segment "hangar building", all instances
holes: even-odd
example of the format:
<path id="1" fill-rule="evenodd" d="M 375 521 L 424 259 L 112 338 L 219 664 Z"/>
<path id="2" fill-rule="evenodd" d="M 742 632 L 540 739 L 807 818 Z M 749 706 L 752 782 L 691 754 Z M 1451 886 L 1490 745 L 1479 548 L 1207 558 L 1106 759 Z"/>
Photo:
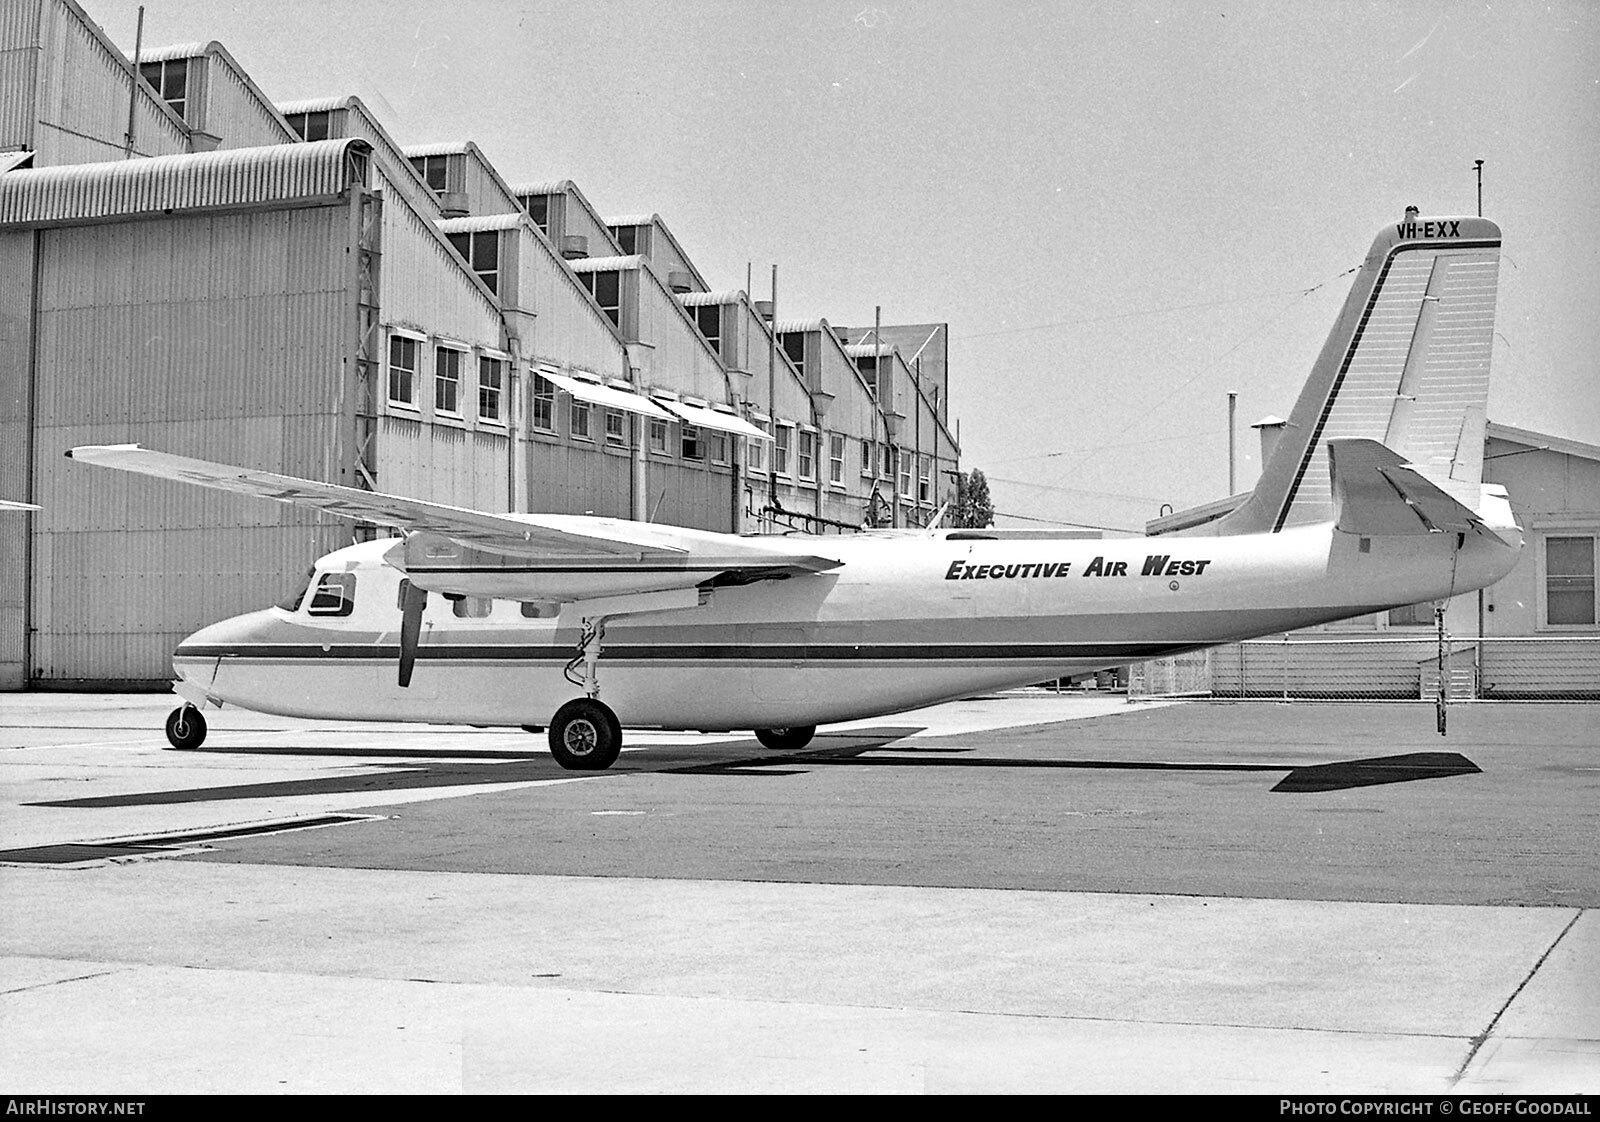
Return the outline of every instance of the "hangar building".
<path id="1" fill-rule="evenodd" d="M 770 302 L 706 281 L 659 214 L 601 215 L 572 181 L 509 182 L 472 142 L 402 147 L 356 96 L 275 105 L 221 43 L 197 42 L 126 56 L 73 0 L 25 0 L 0 6 L 0 496 L 43 506 L 0 537 L 0 689 L 162 684 L 175 643 L 197 627 L 277 599 L 315 557 L 351 540 L 352 526 L 314 513 L 87 468 L 61 456 L 75 444 L 133 442 L 171 452 L 494 511 L 588 512 L 734 532 L 927 525 L 951 491 L 960 456 L 948 412 L 947 333 L 941 323 L 851 329 L 822 318 L 778 318 Z"/>

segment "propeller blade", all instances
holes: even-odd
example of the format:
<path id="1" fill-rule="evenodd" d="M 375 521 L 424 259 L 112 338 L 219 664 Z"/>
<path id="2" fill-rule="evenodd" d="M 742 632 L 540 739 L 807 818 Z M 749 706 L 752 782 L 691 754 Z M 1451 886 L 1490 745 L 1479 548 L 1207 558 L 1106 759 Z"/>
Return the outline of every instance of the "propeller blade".
<path id="1" fill-rule="evenodd" d="M 400 636 L 400 650 L 398 683 L 400 687 L 409 687 L 414 667 L 420 633 L 422 615 L 427 602 L 427 592 L 406 581 L 404 588 L 402 610 L 402 624 Z"/>

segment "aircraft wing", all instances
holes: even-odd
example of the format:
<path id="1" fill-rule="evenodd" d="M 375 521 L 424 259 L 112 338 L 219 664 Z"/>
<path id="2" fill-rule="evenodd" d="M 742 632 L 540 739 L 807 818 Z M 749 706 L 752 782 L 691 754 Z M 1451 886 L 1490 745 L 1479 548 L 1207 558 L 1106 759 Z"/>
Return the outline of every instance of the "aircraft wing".
<path id="1" fill-rule="evenodd" d="M 41 509 L 38 505 L 18 501 L 6 500 L 0 500 L 0 510 L 36 511 Z"/>
<path id="2" fill-rule="evenodd" d="M 1375 440 L 1351 438 L 1328 441 L 1328 453 L 1339 531 L 1365 535 L 1410 534 L 1477 530 L 1485 526 L 1479 516 L 1422 475 L 1400 455 Z"/>
<path id="3" fill-rule="evenodd" d="M 800 551 L 785 543 L 746 539 L 734 535 L 588 516 L 492 513 L 319 482 L 165 453 L 130 444 L 74 447 L 65 454 L 77 461 L 305 507 L 353 520 L 401 529 L 407 535 L 404 569 L 432 575 L 419 581 L 440 591 L 485 592 L 483 581 L 452 581 L 451 574 L 466 572 L 492 577 L 493 595 L 564 600 L 707 581 L 734 583 L 819 572 L 838 567 L 840 561 Z"/>

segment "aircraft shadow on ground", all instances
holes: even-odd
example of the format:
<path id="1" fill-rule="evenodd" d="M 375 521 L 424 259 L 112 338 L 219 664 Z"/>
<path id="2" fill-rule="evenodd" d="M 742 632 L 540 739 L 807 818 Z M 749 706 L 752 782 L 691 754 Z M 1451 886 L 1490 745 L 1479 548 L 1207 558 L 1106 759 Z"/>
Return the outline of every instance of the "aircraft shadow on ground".
<path id="1" fill-rule="evenodd" d="M 843 766 L 1171 772 L 1287 772 L 1270 790 L 1277 793 L 1317 793 L 1478 773 L 1482 770 L 1457 752 L 1427 752 L 1318 764 L 1183 762 L 973 756 L 969 748 L 903 742 L 920 728 L 893 727 L 818 736 L 808 748 L 787 753 L 760 749 L 758 754 L 742 754 L 759 745 L 755 740 L 726 741 L 710 745 L 638 745 L 651 753 L 628 752 L 610 772 L 567 772 L 557 767 L 542 746 L 525 752 L 450 750 L 392 750 L 275 746 L 232 749 L 220 746 L 197 750 L 203 753 L 281 757 L 342 757 L 371 760 L 378 770 L 359 774 L 43 801 L 25 805 L 76 808 L 99 808 L 370 792 L 375 795 L 400 790 L 484 786 L 598 776 L 612 773 L 778 777 L 806 774 L 818 767 Z M 736 752 L 733 758 L 704 759 L 708 753 Z M 894 755 L 873 755 L 892 745 Z M 696 762 L 680 763 L 686 755 Z"/>

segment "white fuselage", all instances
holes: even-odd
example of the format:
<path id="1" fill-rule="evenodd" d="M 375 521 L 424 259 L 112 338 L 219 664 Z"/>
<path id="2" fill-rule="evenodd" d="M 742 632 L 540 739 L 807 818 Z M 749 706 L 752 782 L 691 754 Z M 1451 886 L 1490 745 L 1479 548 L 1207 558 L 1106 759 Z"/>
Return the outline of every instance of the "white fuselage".
<path id="1" fill-rule="evenodd" d="M 813 539 L 816 550 L 843 563 L 830 572 L 714 589 L 695 607 L 611 617 L 598 664 L 599 695 L 625 726 L 717 730 L 814 725 L 893 713 L 986 690 L 1026 684 L 1440 598 L 1492 584 L 1513 567 L 1521 540 L 1519 532 L 1451 534 L 1359 538 L 1324 524 L 1259 535 L 1098 540 L 954 540 L 870 535 Z M 180 644 L 173 661 L 183 696 L 301 717 L 515 726 L 546 724 L 559 705 L 586 692 L 562 671 L 577 655 L 584 611 L 570 606 L 554 618 L 526 618 L 520 602 L 428 599 L 411 685 L 397 685 L 402 572 L 385 562 L 393 540 L 350 546 L 319 561 L 311 586 L 329 572 L 349 573 L 356 587 L 347 616 L 315 616 L 310 595 L 293 612 L 274 607 L 206 627 Z"/>

